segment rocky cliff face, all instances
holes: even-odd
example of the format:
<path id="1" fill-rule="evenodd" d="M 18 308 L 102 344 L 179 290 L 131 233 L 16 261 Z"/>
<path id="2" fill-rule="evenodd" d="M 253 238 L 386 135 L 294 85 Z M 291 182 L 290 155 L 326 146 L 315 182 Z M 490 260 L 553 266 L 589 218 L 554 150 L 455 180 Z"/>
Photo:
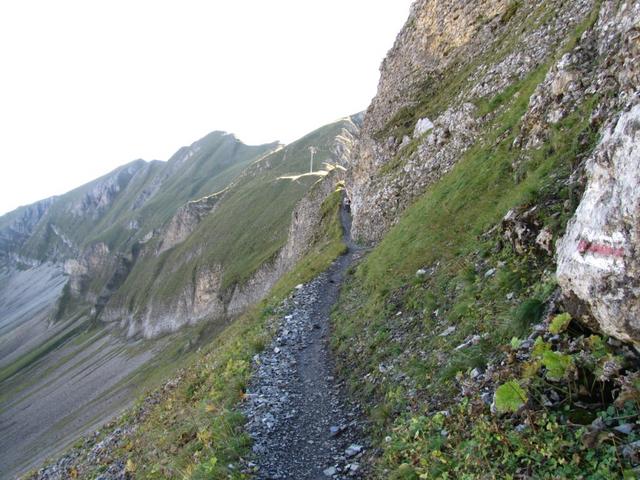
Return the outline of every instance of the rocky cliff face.
<path id="1" fill-rule="evenodd" d="M 558 279 L 568 308 L 572 314 L 594 328 L 625 341 L 640 342 L 638 318 L 638 269 L 636 252 L 640 242 L 637 235 L 639 199 L 637 194 L 640 142 L 638 135 L 640 68 L 638 60 L 640 53 L 640 4 L 603 2 L 599 11 L 598 22 L 581 37 L 580 45 L 565 54 L 552 68 L 532 99 L 521 143 L 524 150 L 533 149 L 545 141 L 548 131 L 590 95 L 596 95 L 600 100 L 591 113 L 591 124 L 602 136 L 596 149 L 586 160 L 578 159 L 576 173 L 578 183 L 586 183 L 586 188 L 574 217 L 569 223 L 566 234 L 557 244 Z"/>
<path id="2" fill-rule="evenodd" d="M 22 243 L 26 241 L 33 232 L 38 224 L 45 215 L 55 200 L 55 196 L 19 209 L 6 216 L 0 226 L 0 263 L 5 264 L 13 263 L 18 260 L 20 256 L 17 252 Z"/>
<path id="3" fill-rule="evenodd" d="M 141 335 L 147 338 L 153 338 L 161 335 L 175 332 L 188 325 L 193 325 L 206 318 L 215 319 L 224 319 L 226 304 L 221 286 L 222 282 L 222 267 L 218 265 L 199 268 L 193 275 L 191 281 L 182 285 L 176 295 L 167 298 L 151 297 L 142 310 L 133 313 L 127 309 L 109 305 L 100 316 L 101 320 L 117 327 L 129 337 Z"/>
<path id="4" fill-rule="evenodd" d="M 78 199 L 71 203 L 68 207 L 70 213 L 77 216 L 86 217 L 97 219 L 106 209 L 110 207 L 118 195 L 129 183 L 140 170 L 145 168 L 146 164 L 143 160 L 138 160 L 116 171 L 113 175 L 109 175 L 91 185 L 89 189 Z"/>
<path id="5" fill-rule="evenodd" d="M 572 2 L 554 1 L 551 8 L 556 12 L 552 21 L 543 23 L 539 17 L 543 2 L 444 2 L 437 0 L 419 0 L 414 4 L 408 21 L 382 65 L 378 93 L 365 115 L 363 131 L 348 182 L 354 217 L 354 236 L 366 243 L 376 242 L 395 223 L 406 206 L 452 168 L 462 155 L 478 138 L 479 130 L 486 120 L 478 110 L 479 100 L 505 90 L 510 85 L 524 78 L 550 58 L 573 30 L 591 10 L 594 2 L 587 0 Z"/>
<path id="6" fill-rule="evenodd" d="M 91 245 L 81 253 L 80 257 L 67 260 L 64 265 L 64 271 L 69 277 L 69 287 L 71 295 L 78 297 L 86 292 L 87 284 L 94 278 L 110 268 L 112 258 L 109 246 L 102 242 Z M 94 295 L 89 301 L 95 302 L 97 298 Z"/>
<path id="7" fill-rule="evenodd" d="M 220 198 L 225 191 L 209 195 L 198 200 L 191 201 L 179 209 L 173 217 L 165 229 L 160 235 L 161 239 L 157 252 L 159 254 L 171 248 L 185 240 L 189 236 L 204 217 L 212 212 Z"/>
<path id="8" fill-rule="evenodd" d="M 362 139 L 346 183 L 354 211 L 354 234 L 364 242 L 375 244 L 350 279 L 333 319 L 340 370 L 389 436 L 374 446 L 382 452 L 375 468 L 382 478 L 498 477 L 572 478 L 587 475 L 609 478 L 637 477 L 640 471 L 639 442 L 627 430 L 638 417 L 638 363 L 640 286 L 638 282 L 640 152 L 639 2 L 614 1 L 451 2 L 419 0 L 383 67 L 379 93 L 365 115 Z M 530 455 L 536 444 L 557 449 L 543 458 Z M 621 425 L 615 412 L 628 411 Z M 483 461 L 472 463 L 481 446 Z M 381 409 L 389 419 L 379 419 Z"/>
<path id="9" fill-rule="evenodd" d="M 558 280 L 574 315 L 593 325 L 593 321 L 606 333 L 622 340 L 640 343 L 640 259 L 638 255 L 640 244 L 640 148 L 640 105 L 635 105 L 632 109 L 624 113 L 607 130 L 594 156 L 590 158 L 586 166 L 588 179 L 586 191 L 566 234 L 558 245 Z"/>
<path id="10" fill-rule="evenodd" d="M 522 151 L 514 171 L 529 160 L 534 152 L 548 141 L 549 133 L 557 124 L 594 96 L 598 100 L 591 112 L 590 127 L 602 137 L 595 151 L 587 158 L 573 159 L 575 169 L 572 182 L 579 189 L 586 181 L 586 190 L 564 236 L 557 244 L 558 279 L 567 307 L 573 315 L 594 328 L 626 341 L 638 341 L 637 307 L 638 303 L 638 268 L 635 262 L 635 251 L 639 244 L 636 234 L 638 199 L 632 186 L 638 185 L 638 169 L 640 165 L 637 153 L 640 146 L 637 133 L 638 93 L 640 66 L 637 61 L 640 47 L 638 24 L 640 17 L 640 5 L 603 2 L 598 7 L 598 22 L 582 34 L 578 44 L 564 54 L 554 63 L 530 100 L 529 108 L 524 118 L 522 130 L 514 145 Z"/>
<path id="11" fill-rule="evenodd" d="M 539 84 L 531 98 L 512 148 L 518 153 L 512 164 L 514 179 L 522 178 L 528 166 L 548 144 L 552 132 L 578 112 L 588 112 L 592 137 L 604 136 L 594 154 L 588 158 L 578 155 L 571 160 L 574 172 L 565 187 L 579 193 L 587 185 L 586 192 L 563 240 L 558 243 L 558 279 L 571 310 L 591 325 L 621 339 L 638 341 L 637 307 L 638 299 L 634 253 L 638 245 L 632 225 L 637 221 L 637 199 L 629 188 L 637 183 L 637 135 L 635 131 L 639 80 L 639 4 L 609 1 L 543 2 L 450 2 L 420 0 L 414 3 L 409 20 L 382 65 L 378 94 L 367 111 L 361 137 L 347 181 L 354 216 L 353 235 L 366 243 L 375 243 L 393 226 L 407 206 L 454 168 L 468 150 L 482 140 L 495 114 L 491 107 L 520 83 L 539 76 Z M 552 254 L 558 237 L 540 222 L 531 223 L 515 211 L 505 213 L 505 225 L 516 248 L 528 242 Z M 591 140 L 587 136 L 575 139 L 577 152 Z M 540 16 L 548 8 L 555 13 Z"/>

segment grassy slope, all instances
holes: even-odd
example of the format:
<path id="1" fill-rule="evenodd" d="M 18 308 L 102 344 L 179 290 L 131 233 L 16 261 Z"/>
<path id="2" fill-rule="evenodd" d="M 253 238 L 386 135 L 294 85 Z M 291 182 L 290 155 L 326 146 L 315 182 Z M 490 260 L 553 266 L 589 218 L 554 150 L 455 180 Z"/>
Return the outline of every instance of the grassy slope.
<path id="1" fill-rule="evenodd" d="M 250 442 L 242 428 L 243 420 L 236 410 L 249 378 L 251 358 L 267 344 L 272 333 L 273 319 L 278 315 L 278 306 L 290 293 L 294 286 L 312 279 L 327 268 L 336 257 L 345 251 L 339 214 L 342 193 L 338 190 L 321 205 L 323 217 L 320 231 L 311 250 L 272 290 L 267 298 L 229 326 L 210 343 L 204 345 L 192 358 L 192 363 L 182 371 L 176 388 L 162 392 L 160 401 L 143 421 L 135 435 L 113 453 L 114 458 L 126 458 L 128 470 L 140 479 L 181 478 L 244 478 L 236 467 L 239 459 L 248 453 Z M 123 424 L 129 423 L 135 414 L 135 408 L 118 421 Z M 92 478 L 103 469 L 98 466 L 94 472 L 83 472 L 82 478 Z"/>
<path id="2" fill-rule="evenodd" d="M 171 299 L 189 283 L 195 271 L 204 266 L 220 265 L 224 268 L 223 289 L 246 281 L 263 263 L 275 257 L 286 241 L 287 231 L 294 206 L 318 179 L 309 175 L 294 181 L 278 177 L 306 172 L 309 164 L 309 154 L 308 147 L 312 145 L 318 148 L 315 168 L 319 168 L 321 162 L 329 159 L 334 140 L 345 125 L 340 121 L 315 131 L 283 149 L 266 157 L 247 169 L 230 190 L 220 201 L 215 211 L 206 217 L 187 240 L 156 257 L 147 257 L 136 265 L 114 299 L 114 304 L 126 305 L 133 311 L 146 305 L 150 298 Z"/>
<path id="3" fill-rule="evenodd" d="M 276 145 L 250 146 L 243 145 L 233 137 L 219 132 L 214 132 L 198 142 L 201 150 L 165 181 L 159 193 L 138 211 L 134 211 L 131 207 L 135 199 L 152 182 L 166 175 L 183 151 L 179 151 L 169 162 L 153 162 L 147 165 L 142 161 L 137 161 L 119 168 L 109 174 L 59 197 L 24 248 L 22 253 L 39 258 L 47 253 L 45 246 L 58 245 L 51 237 L 46 224 L 54 223 L 70 238 L 82 245 L 97 241 L 106 241 L 114 248 L 126 248 L 133 240 L 131 231 L 127 231 L 125 227 L 129 220 L 137 218 L 141 224 L 138 237 L 150 229 L 158 227 L 172 216 L 175 211 L 187 201 L 226 187 L 249 164 Z M 69 212 L 69 206 L 82 198 L 98 184 L 112 176 L 120 176 L 121 191 L 110 207 L 98 218 L 73 216 Z M 79 331 L 94 327 L 91 321 L 84 321 L 79 327 L 65 330 L 37 347 L 0 371 L 0 382 L 46 358 L 48 353 L 61 347 L 64 343 L 77 337 Z M 102 278 L 92 278 L 92 285 L 97 293 L 108 280 L 111 272 L 103 272 Z M 25 207 L 0 218 L 0 225 L 10 222 L 23 211 Z M 123 171 L 131 167 L 145 175 L 122 175 Z M 69 314 L 82 314 L 71 310 L 56 320 L 69 320 Z"/>
<path id="4" fill-rule="evenodd" d="M 597 138 L 588 121 L 599 98 L 585 98 L 575 112 L 553 127 L 549 141 L 527 162 L 519 177 L 512 169 L 520 152 L 512 147 L 533 90 L 546 74 L 549 62 L 493 99 L 478 99 L 480 114 L 496 114 L 478 143 L 466 152 L 454 169 L 405 212 L 400 221 L 351 276 L 335 317 L 334 345 L 340 355 L 340 363 L 355 392 L 368 406 L 378 444 L 385 450 L 378 469 L 379 478 L 506 478 L 532 470 L 541 478 L 564 478 L 587 474 L 589 478 L 611 478 L 622 475 L 625 464 L 608 441 L 589 449 L 579 440 L 586 431 L 569 427 L 560 412 L 547 411 L 531 393 L 539 417 L 525 433 L 514 432 L 512 423 L 491 416 L 483 403 L 458 405 L 459 380 L 474 367 L 483 367 L 507 348 L 510 338 L 529 334 L 531 324 L 540 320 L 543 305 L 555 288 L 552 258 L 533 252 L 518 256 L 508 247 L 502 249 L 499 230 L 485 235 L 512 208 L 526 209 L 538 204 L 537 219 L 559 236 L 577 203 L 566 181 L 576 164 L 594 147 Z M 417 112 L 400 112 L 412 122 L 426 111 L 438 110 L 451 98 L 445 86 L 433 98 L 417 104 Z M 595 20 L 594 15 L 583 23 L 555 57 L 574 45 L 584 30 Z M 557 385 L 567 411 L 572 411 L 571 392 L 578 385 Z M 483 337 L 478 344 L 462 350 L 453 350 L 473 334 Z M 547 381 L 536 376 L 523 382 L 533 388 L 550 388 Z M 426 266 L 434 273 L 417 279 L 416 271 Z M 449 408 L 450 417 L 424 414 Z M 606 404 L 597 415 L 623 415 L 621 411 L 606 412 Z M 456 330 L 448 336 L 436 335 L 452 325 Z M 403 122 L 387 130 L 402 133 Z M 492 267 L 497 271 L 492 277 L 483 275 Z M 464 77 L 453 82 L 462 85 Z"/>
<path id="5" fill-rule="evenodd" d="M 138 219 L 140 226 L 139 234 L 133 238 L 138 239 L 149 231 L 162 225 L 170 219 L 178 208 L 189 201 L 224 189 L 252 162 L 276 146 L 272 144 L 259 146 L 246 146 L 233 137 L 216 131 L 199 141 L 200 150 L 164 182 L 160 191 L 137 212 L 128 213 L 129 217 Z M 114 238 L 123 241 L 126 237 L 122 230 L 123 221 L 115 221 L 107 215 L 98 226 L 106 232 L 94 240 Z M 135 199 L 130 197 L 122 199 L 120 208 L 126 219 L 126 210 Z M 107 226 L 115 224 L 120 226 L 110 230 Z M 171 167 L 173 159 L 168 162 L 167 168 Z M 114 215 L 115 219 L 120 215 Z"/>
<path id="6" fill-rule="evenodd" d="M 57 198 L 50 210 L 22 249 L 21 254 L 44 260 L 56 247 L 64 249 L 60 241 L 51 234 L 48 224 L 55 225 L 80 248 L 98 241 L 104 241 L 113 249 L 127 252 L 133 243 L 151 230 L 159 227 L 170 218 L 180 206 L 189 201 L 224 188 L 250 163 L 274 147 L 275 145 L 248 146 L 241 143 L 232 136 L 219 132 L 214 132 L 196 143 L 202 148 L 183 165 L 173 171 L 181 150 L 168 162 L 156 162 L 146 163 L 140 160 L 125 165 L 102 177 Z M 70 206 L 81 201 L 86 194 L 108 178 L 116 178 L 120 190 L 111 204 L 101 212 L 89 211 L 87 215 L 77 216 L 70 213 Z M 132 207 L 135 200 L 144 190 L 165 177 L 161 189 L 136 211 Z M 132 219 L 140 224 L 140 229 L 134 232 L 126 227 Z M 134 171 L 128 173 L 129 168 Z"/>

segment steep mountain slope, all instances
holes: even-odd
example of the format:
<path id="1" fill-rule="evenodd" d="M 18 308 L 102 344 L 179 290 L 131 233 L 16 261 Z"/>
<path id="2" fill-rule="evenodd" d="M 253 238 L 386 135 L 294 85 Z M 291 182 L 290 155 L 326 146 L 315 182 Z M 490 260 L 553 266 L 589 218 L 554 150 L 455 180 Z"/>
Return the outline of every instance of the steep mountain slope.
<path id="1" fill-rule="evenodd" d="M 150 231 L 161 226 L 187 201 L 222 189 L 251 162 L 267 152 L 276 148 L 276 144 L 252 147 L 244 145 L 232 135 L 221 132 L 215 132 L 187 147 L 183 147 L 167 162 L 137 160 L 62 196 L 49 199 L 8 214 L 0 220 L 3 242 L 0 247 L 3 256 L 19 256 L 38 261 L 59 261 L 77 256 L 86 246 L 103 241 L 111 250 L 124 252 Z"/>
<path id="2" fill-rule="evenodd" d="M 639 68 L 638 63 L 640 4 L 610 1 L 560 2 L 450 2 L 419 0 L 383 66 L 379 92 L 365 116 L 363 133 L 347 184 L 354 211 L 354 232 L 364 242 L 378 244 L 349 280 L 335 319 L 335 341 L 343 371 L 374 422 L 374 443 L 383 451 L 376 463 L 378 478 L 636 478 L 638 474 L 638 356 L 636 348 L 619 340 L 637 342 L 637 321 L 632 318 L 637 306 L 637 200 L 627 185 L 637 184 L 637 116 Z"/>
<path id="3" fill-rule="evenodd" d="M 245 146 L 231 135 L 215 132 L 188 147 L 182 148 L 167 162 L 153 162 L 135 161 L 69 193 L 21 208 L 0 218 L 0 267 L 8 279 L 26 268 L 48 265 L 42 278 L 32 279 L 32 282 L 45 282 L 50 269 L 71 274 L 72 278 L 65 290 L 64 301 L 75 297 L 93 306 L 102 294 L 108 293 L 117 275 L 131 260 L 132 254 L 142 237 L 162 225 L 187 201 L 205 192 L 223 188 L 253 160 L 275 148 L 275 144 L 256 147 Z M 15 318 L 11 320 L 3 311 L 4 329 L 21 327 L 23 337 L 36 338 Z M 42 307 L 51 307 L 60 294 L 58 283 L 54 282 L 49 304 Z M 63 303 L 56 316 L 56 320 L 69 320 L 71 312 L 64 312 L 68 302 Z M 32 347 L 29 341 L 12 355 L 24 353 Z M 0 365 L 5 364 L 5 358 L 0 358 Z M 41 327 L 43 322 L 36 321 Z"/>
<path id="4" fill-rule="evenodd" d="M 165 230 L 142 247 L 136 264 L 118 292 L 106 305 L 103 319 L 124 322 L 130 335 L 140 332 L 148 338 L 164 331 L 173 331 L 208 315 L 234 315 L 261 298 L 284 272 L 292 267 L 306 247 L 304 243 L 294 244 L 280 255 L 285 245 L 293 208 L 309 188 L 328 172 L 316 169 L 324 162 L 336 163 L 345 140 L 348 144 L 358 129 L 349 118 L 323 128 L 255 162 L 224 191 L 189 204 L 174 217 Z M 312 145 L 317 149 L 315 173 L 298 176 L 309 168 L 309 149 Z M 201 208 L 204 203 L 208 212 L 200 221 L 192 222 L 192 210 Z M 191 231 L 187 236 L 178 230 Z"/>
<path id="5" fill-rule="evenodd" d="M 46 478 L 57 471 L 70 476 L 116 478 L 264 478 L 259 465 L 281 472 L 280 453 L 252 464 L 250 438 L 243 423 L 241 401 L 249 396 L 251 432 L 271 429 L 276 403 L 285 419 L 302 431 L 286 395 L 258 396 L 247 387 L 286 343 L 289 307 L 300 303 L 295 294 L 343 252 L 339 214 L 344 194 L 353 210 L 353 235 L 371 249 L 348 273 L 331 321 L 337 373 L 324 379 L 346 384 L 363 407 L 370 426 L 370 441 L 335 456 L 336 465 L 323 470 L 328 478 L 347 478 L 365 470 L 372 479 L 500 478 L 637 478 L 640 474 L 640 356 L 637 349 L 638 262 L 640 111 L 640 3 L 609 0 L 464 1 L 416 0 L 406 24 L 382 66 L 378 94 L 367 111 L 356 143 L 352 122 L 326 127 L 300 142 L 256 161 L 226 190 L 185 205 L 162 229 L 143 239 L 125 279 L 98 309 L 102 317 L 121 322 L 131 335 L 153 336 L 205 315 L 237 313 L 281 278 L 266 296 L 195 355 L 192 362 L 130 412 L 31 478 Z M 322 179 L 285 174 L 288 155 L 303 169 L 308 147 L 317 145 L 345 159 L 346 174 L 337 167 Z M 265 203 L 276 200 L 293 209 L 287 237 L 268 228 L 288 222 Z M 281 383 L 296 376 L 286 371 L 262 382 L 276 393 L 297 390 Z M 324 453 L 340 425 L 308 438 Z M 290 369 L 306 364 L 305 351 L 319 351 L 304 343 Z M 293 208 L 299 186 L 308 188 L 306 196 Z M 254 182 L 264 172 L 272 188 Z M 309 465 L 308 476 L 316 474 L 320 465 Z M 215 231 L 222 224 L 231 236 Z"/>
<path id="6" fill-rule="evenodd" d="M 136 161 L 70 193 L 20 209 L 2 218 L 2 254 L 0 380 L 2 387 L 2 470 L 8 472 L 22 465 L 30 465 L 123 408 L 143 386 L 152 384 L 188 358 L 204 341 L 216 335 L 225 324 L 261 298 L 309 247 L 314 221 L 298 221 L 293 208 L 303 211 L 313 195 L 298 205 L 318 179 L 329 177 L 329 188 L 337 182 L 342 169 L 334 170 L 359 129 L 349 118 L 323 128 L 286 147 L 273 144 L 256 147 L 245 146 L 232 136 L 218 131 L 179 151 L 167 163 Z M 317 148 L 314 173 L 308 174 L 310 146 Z M 329 170 L 321 164 L 325 160 L 331 164 Z M 205 320 L 195 327 L 183 328 Z M 170 332 L 170 337 L 156 338 Z"/>

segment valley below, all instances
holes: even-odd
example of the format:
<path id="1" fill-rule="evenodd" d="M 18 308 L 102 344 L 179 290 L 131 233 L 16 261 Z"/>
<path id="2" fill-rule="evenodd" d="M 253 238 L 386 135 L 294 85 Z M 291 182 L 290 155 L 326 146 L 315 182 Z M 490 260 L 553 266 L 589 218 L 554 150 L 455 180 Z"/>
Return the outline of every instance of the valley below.
<path id="1" fill-rule="evenodd" d="M 0 477 L 36 480 L 83 479 L 373 479 L 388 480 L 509 478 L 639 479 L 640 475 L 640 153 L 640 3 L 611 0 L 461 1 L 415 0 L 405 24 L 381 65 L 378 90 L 367 110 L 320 127 L 289 144 L 246 145 L 232 134 L 217 130 L 178 150 L 167 162 L 136 160 L 69 192 L 18 209 L 0 217 Z"/>

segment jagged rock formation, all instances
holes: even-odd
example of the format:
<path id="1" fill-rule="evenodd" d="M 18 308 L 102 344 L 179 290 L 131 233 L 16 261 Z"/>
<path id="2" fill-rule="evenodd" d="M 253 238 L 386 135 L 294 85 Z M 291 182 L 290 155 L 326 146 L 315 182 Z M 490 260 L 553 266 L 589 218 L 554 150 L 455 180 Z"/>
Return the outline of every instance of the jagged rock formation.
<path id="1" fill-rule="evenodd" d="M 99 218 L 103 211 L 110 207 L 122 189 L 126 187 L 133 178 L 140 170 L 145 168 L 146 164 L 143 160 L 139 160 L 119 169 L 112 175 L 110 175 L 92 185 L 81 197 L 74 201 L 67 207 L 69 212 L 73 215 L 81 217 L 85 217 L 89 216 L 93 219 Z"/>
<path id="2" fill-rule="evenodd" d="M 544 140 L 544 132 L 561 119 L 585 96 L 597 94 L 603 98 L 592 113 L 591 124 L 604 131 L 603 138 L 585 165 L 587 184 L 586 190 L 564 237 L 558 244 L 558 280 L 571 311 L 588 324 L 622 340 L 636 342 L 640 340 L 638 310 L 639 305 L 637 251 L 640 241 L 637 234 L 638 199 L 637 194 L 640 140 L 638 136 L 638 114 L 640 71 L 638 60 L 640 53 L 640 5 L 603 2 L 598 22 L 593 29 L 583 35 L 581 46 L 563 56 L 550 72 L 532 102 L 537 120 L 532 122 L 530 143 L 534 146 Z"/>
<path id="3" fill-rule="evenodd" d="M 525 77 L 545 62 L 581 20 L 591 11 L 592 1 L 567 2 L 555 1 L 552 6 L 544 6 L 556 11 L 553 21 L 545 24 L 540 19 L 542 1 L 528 2 L 525 8 L 518 2 L 444 2 L 437 0 L 419 0 L 414 4 L 408 21 L 382 65 L 378 92 L 365 116 L 362 134 L 348 182 L 354 217 L 354 236 L 367 243 L 376 242 L 397 220 L 400 214 L 418 195 L 448 172 L 477 139 L 482 120 L 478 116 L 477 100 L 497 93 Z M 505 51 L 505 39 L 516 43 L 517 47 Z M 519 21 L 511 21 L 516 12 L 527 19 Z M 522 21 L 530 22 L 530 26 L 520 33 Z M 526 8 L 526 14 L 513 10 Z M 425 130 L 427 120 L 433 127 Z"/>
<path id="4" fill-rule="evenodd" d="M 28 206 L 19 208 L 19 209 L 4 216 L 0 220 L 0 262 L 5 265 L 17 262 L 20 263 L 21 256 L 16 252 L 20 247 L 23 242 L 27 240 L 55 200 L 55 196 Z"/>
<path id="5" fill-rule="evenodd" d="M 420 0 L 414 3 L 409 20 L 382 65 L 378 94 L 367 111 L 360 140 L 347 184 L 354 215 L 354 236 L 364 243 L 375 243 L 398 221 L 401 212 L 429 187 L 450 172 L 471 146 L 478 142 L 495 113 L 487 112 L 485 99 L 508 90 L 539 70 L 546 72 L 531 98 L 513 147 L 519 152 L 511 167 L 515 178 L 522 178 L 530 162 L 547 143 L 552 130 L 580 109 L 588 110 L 592 132 L 614 131 L 619 111 L 627 111 L 638 102 L 639 62 L 638 4 L 607 1 L 550 2 L 471 2 L 463 3 Z M 632 165 L 637 161 L 630 153 L 638 147 L 629 126 L 626 133 L 608 134 L 605 142 L 589 161 L 579 156 L 572 160 L 575 172 L 568 187 L 579 192 L 584 184 L 583 166 L 587 163 L 587 177 L 593 179 L 577 215 L 584 219 L 574 221 L 559 251 L 559 279 L 567 297 L 572 299 L 573 310 L 593 325 L 593 316 L 606 332 L 624 340 L 638 339 L 636 327 L 632 326 L 637 296 L 629 279 L 636 272 L 629 264 L 637 244 L 629 235 L 613 240 L 621 225 L 614 227 L 616 215 L 606 222 L 595 219 L 620 208 L 620 197 L 604 193 L 606 180 L 594 165 L 615 160 L 614 144 L 627 150 L 624 173 L 611 164 L 609 177 L 630 186 L 634 181 Z M 510 233 L 524 238 L 515 240 L 521 250 L 526 242 L 552 254 L 558 236 L 533 217 L 535 225 L 514 216 Z M 582 237 L 588 242 L 603 242 L 614 252 L 626 245 L 624 259 L 602 259 L 603 252 L 574 253 Z M 624 263 L 631 273 L 613 275 L 604 263 Z M 592 26 L 572 34 L 590 15 L 597 20 Z M 599 273 L 585 271 L 588 256 L 598 264 Z M 541 21 L 540 15 L 548 8 L 555 10 L 552 20 Z M 622 304 L 629 314 L 618 315 Z M 624 292 L 614 285 L 630 285 Z M 591 140 L 581 137 L 582 146 Z"/>
<path id="6" fill-rule="evenodd" d="M 159 254 L 171 248 L 185 240 L 189 236 L 204 217 L 214 209 L 223 191 L 189 202 L 178 210 L 171 220 L 163 233 L 160 245 L 157 253 Z"/>

